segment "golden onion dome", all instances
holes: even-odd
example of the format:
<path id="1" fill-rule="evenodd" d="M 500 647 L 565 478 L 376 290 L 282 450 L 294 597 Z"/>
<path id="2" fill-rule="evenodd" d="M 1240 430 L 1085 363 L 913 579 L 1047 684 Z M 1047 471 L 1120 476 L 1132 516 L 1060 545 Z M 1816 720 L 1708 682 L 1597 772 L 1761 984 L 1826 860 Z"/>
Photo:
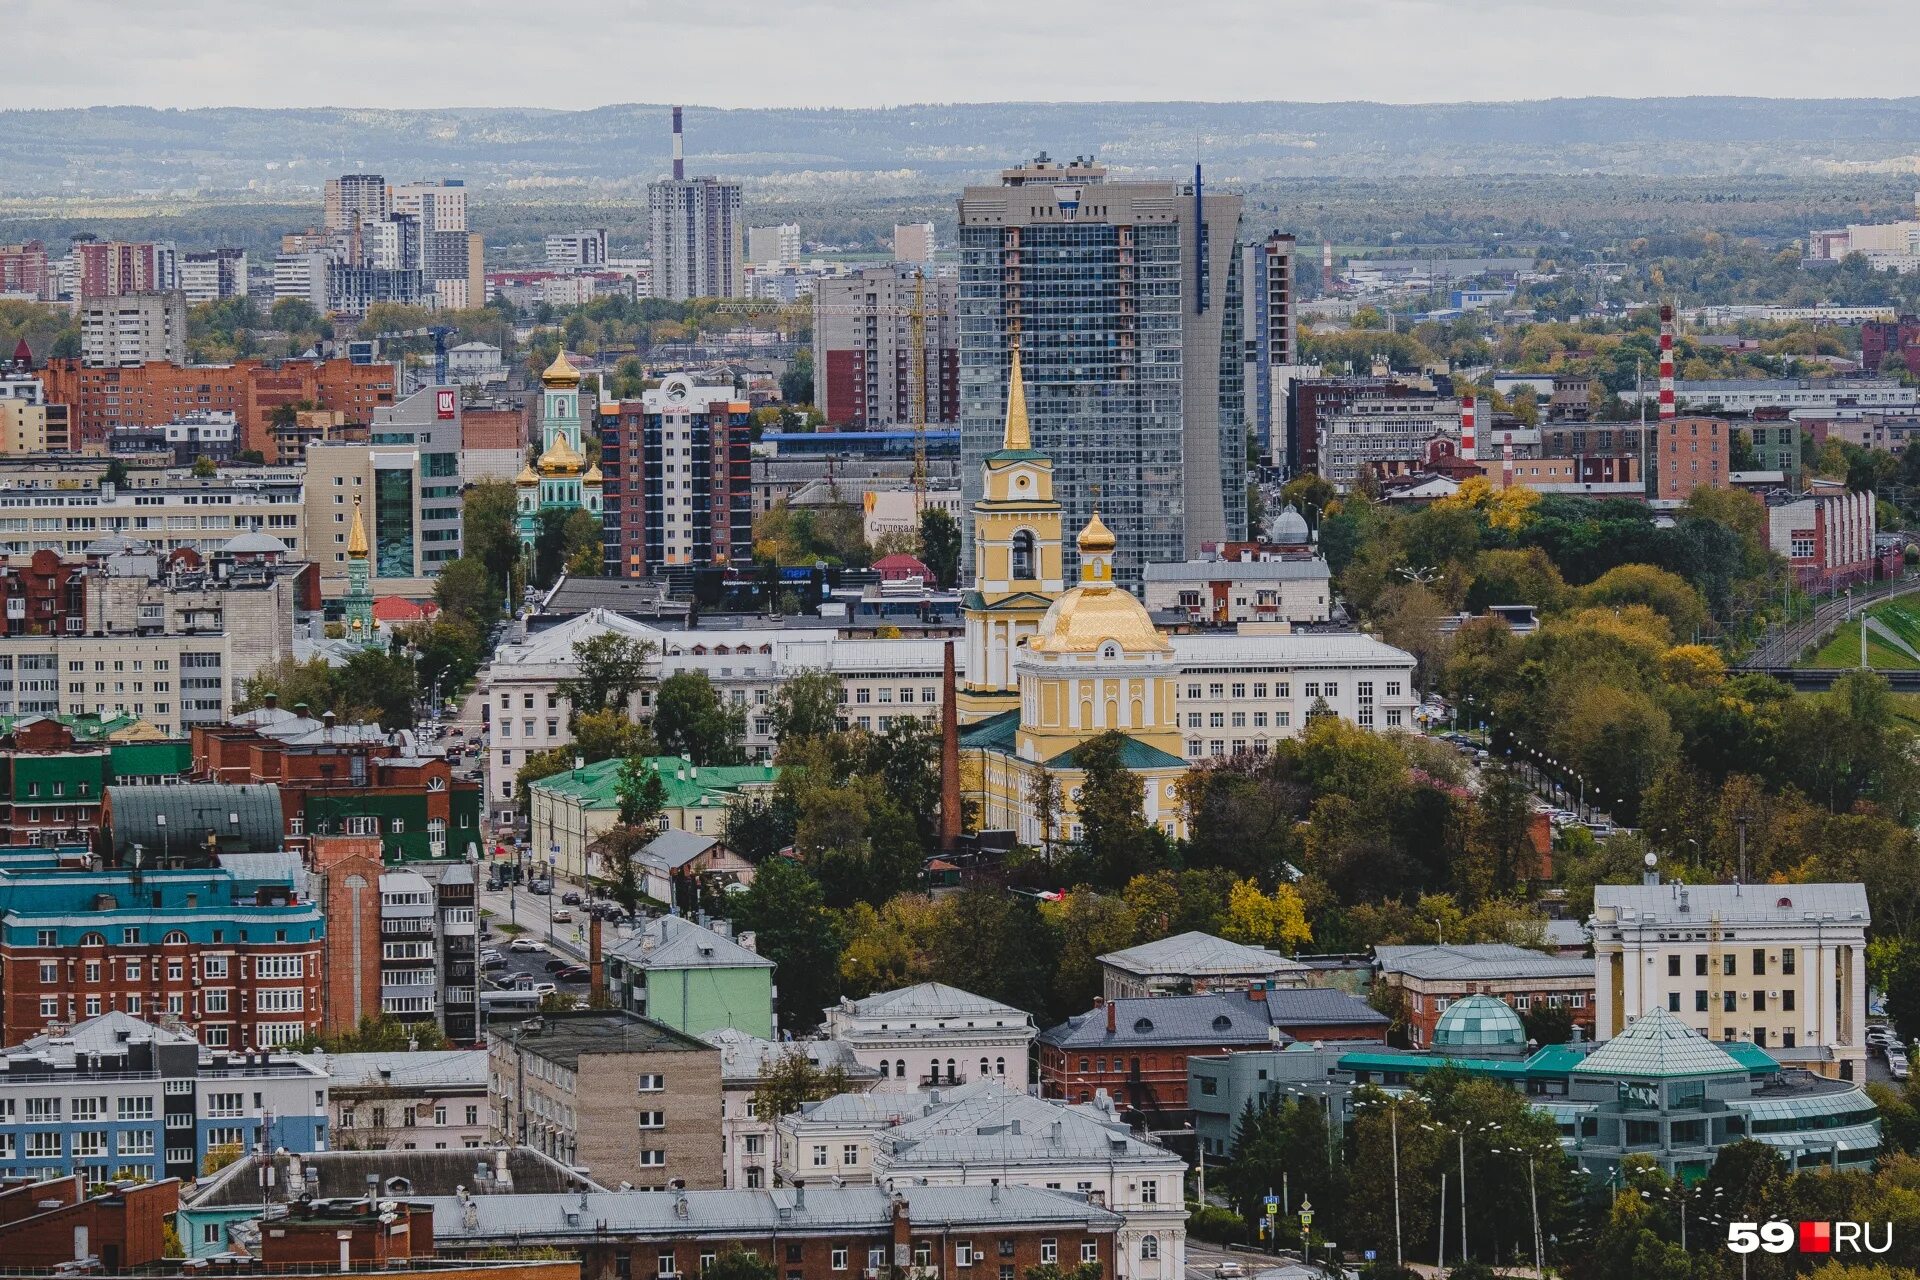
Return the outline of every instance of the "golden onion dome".
<path id="1" fill-rule="evenodd" d="M 1078 548 L 1083 553 L 1111 553 L 1117 548 L 1117 539 L 1111 530 L 1101 519 L 1096 509 L 1087 525 L 1078 536 Z"/>
<path id="2" fill-rule="evenodd" d="M 596 464 L 589 467 L 582 478 L 584 484 L 595 485 L 603 483 L 603 476 L 601 470 Z"/>
<path id="3" fill-rule="evenodd" d="M 1027 647 L 1035 653 L 1082 654 L 1098 652 L 1107 642 L 1114 642 L 1125 654 L 1170 654 L 1173 647 L 1153 622 L 1143 604 L 1128 592 L 1101 585 L 1075 588 L 1062 595 L 1050 607 Z"/>
<path id="4" fill-rule="evenodd" d="M 539 478 L 530 465 L 525 465 L 515 478 L 515 485 L 523 487 L 531 487 L 539 484 Z"/>
<path id="5" fill-rule="evenodd" d="M 551 443 L 538 459 L 539 470 L 545 474 L 575 474 L 584 469 L 586 458 L 574 448 L 565 433 L 556 433 Z"/>
<path id="6" fill-rule="evenodd" d="M 579 384 L 582 374 L 570 363 L 563 348 L 541 376 L 544 385 L 554 388 L 576 388 Z"/>

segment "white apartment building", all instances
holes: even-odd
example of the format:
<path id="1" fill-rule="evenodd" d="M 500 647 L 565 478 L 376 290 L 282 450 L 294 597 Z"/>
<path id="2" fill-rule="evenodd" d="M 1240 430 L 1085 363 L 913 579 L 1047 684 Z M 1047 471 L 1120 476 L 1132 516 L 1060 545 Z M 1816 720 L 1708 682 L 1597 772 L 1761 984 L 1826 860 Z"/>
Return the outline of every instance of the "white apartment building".
<path id="1" fill-rule="evenodd" d="M 1185 1274 L 1184 1160 L 1166 1148 L 1136 1136 L 1103 1091 L 1093 1103 L 1072 1105 L 1036 1098 L 992 1080 L 908 1093 L 845 1094 L 806 1106 L 779 1120 L 778 1175 L 784 1181 L 828 1178 L 932 1186 L 981 1185 L 993 1182 L 1076 1193 L 1123 1216 L 1115 1247 L 1115 1275 L 1122 1280 L 1182 1280 Z"/>
<path id="2" fill-rule="evenodd" d="M 330 1095 L 331 1123 L 335 1149 L 388 1150 L 477 1149 L 488 1143 L 493 1122 L 488 1093 L 489 1077 L 488 1053 L 483 1048 L 433 1051 L 404 1051 L 314 1055 L 331 1078 Z"/>
<path id="3" fill-rule="evenodd" d="M 185 299 L 178 291 L 101 297 L 84 300 L 78 308 L 82 365 L 91 368 L 137 367 L 149 363 L 185 364 L 187 329 Z"/>
<path id="4" fill-rule="evenodd" d="M 86 487 L 54 488 L 35 486 L 25 477 L 0 484 L 0 556 L 23 556 L 46 548 L 66 558 L 81 558 L 89 545 L 117 535 L 147 543 L 163 554 L 186 547 L 208 559 L 241 532 L 267 533 L 285 545 L 290 558 L 305 558 L 303 473 L 298 467 L 225 468 L 216 477 L 195 477 L 188 468 L 169 468 L 157 483 L 126 487 L 95 481 Z"/>
<path id="5" fill-rule="evenodd" d="M 1920 388 L 1905 386 L 1893 378 L 1679 380 L 1675 384 L 1675 395 L 1683 410 L 1744 414 L 1759 408 L 1782 407 L 1792 410 L 1810 409 L 1867 408 L 1910 410 L 1920 407 Z M 1657 390 L 1650 381 L 1643 389 L 1628 388 L 1619 393 L 1624 404 L 1636 404 L 1642 394 L 1653 396 Z"/>
<path id="6" fill-rule="evenodd" d="M 1592 930 L 1595 953 L 1596 1001 L 1595 1040 L 1605 1042 L 1640 1014 L 1661 1007 L 1712 1041 L 1754 1043 L 1783 1063 L 1846 1080 L 1866 1081 L 1866 934 L 1871 918 L 1864 887 L 1859 883 L 1690 885 L 1661 882 L 1649 871 L 1648 884 L 1596 886 Z"/>
<path id="7" fill-rule="evenodd" d="M 530 752 L 566 745 L 570 709 L 558 686 L 575 672 L 573 646 L 581 639 L 614 630 L 655 646 L 652 674 L 661 677 L 688 670 L 704 670 L 724 698 L 747 709 L 745 746 L 750 759 L 770 759 L 775 745 L 769 700 L 784 681 L 800 671 L 827 669 L 840 677 L 847 724 L 883 733 L 898 717 L 937 718 L 940 712 L 943 641 L 936 639 L 846 639 L 832 631 L 811 629 L 665 630 L 602 610 L 592 610 L 557 626 L 500 647 L 482 678 L 482 693 L 497 706 L 499 697 L 545 709 L 530 739 L 504 720 L 494 726 L 488 746 L 486 796 L 495 812 L 511 802 L 514 777 Z M 1297 735 L 1318 705 L 1365 729 L 1411 729 L 1418 698 L 1413 683 L 1413 656 L 1362 633 L 1221 633 L 1169 636 L 1180 678 L 1176 685 L 1176 714 L 1190 760 L 1267 750 L 1273 742 Z M 649 693 L 636 694 L 630 713 L 647 714 Z"/>
<path id="8" fill-rule="evenodd" d="M 584 228 L 573 231 L 548 235 L 545 240 L 545 260 L 549 268 L 559 270 L 591 270 L 603 268 L 608 264 L 607 233 L 606 228 Z"/>
<path id="9" fill-rule="evenodd" d="M 720 1050 L 722 1067 L 722 1119 L 723 1185 L 732 1191 L 772 1187 L 776 1147 L 775 1118 L 759 1114 L 754 1096 L 782 1055 L 802 1052 L 817 1069 L 842 1071 L 853 1088 L 865 1088 L 875 1078 L 873 1072 L 857 1063 L 847 1047 L 832 1040 L 777 1042 L 728 1027 L 706 1032 L 700 1037 Z"/>
<path id="10" fill-rule="evenodd" d="M 1371 462 L 1411 460 L 1420 457 L 1426 442 L 1438 435 L 1457 435 L 1460 409 L 1458 400 L 1414 395 L 1362 398 L 1343 411 L 1324 417 L 1318 427 L 1318 472 L 1343 492 L 1354 484 L 1362 467 Z"/>
<path id="11" fill-rule="evenodd" d="M 1325 561 L 1315 556 L 1257 559 L 1250 556 L 1240 559 L 1214 557 L 1178 562 L 1149 563 L 1143 568 L 1143 603 L 1153 612 L 1179 612 L 1198 623 L 1324 623 L 1331 617 L 1330 573 Z"/>
<path id="12" fill-rule="evenodd" d="M 831 1040 L 846 1045 L 857 1063 L 878 1073 L 877 1093 L 901 1093 L 917 1089 L 991 1079 L 1020 1090 L 1026 1086 L 1030 1045 L 1037 1032 L 1029 1013 L 941 983 L 927 982 L 854 1000 L 843 997 L 837 1006 L 825 1010 L 825 1032 Z"/>

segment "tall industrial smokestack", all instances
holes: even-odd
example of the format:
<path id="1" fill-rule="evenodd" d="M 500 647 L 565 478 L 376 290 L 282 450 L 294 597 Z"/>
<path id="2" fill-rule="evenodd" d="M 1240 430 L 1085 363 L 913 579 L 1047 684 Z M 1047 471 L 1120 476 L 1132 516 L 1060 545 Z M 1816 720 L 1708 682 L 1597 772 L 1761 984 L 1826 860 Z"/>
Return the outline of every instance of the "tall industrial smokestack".
<path id="1" fill-rule="evenodd" d="M 672 111 L 672 148 L 673 178 L 677 180 L 685 179 L 683 119 L 681 106 L 673 106 Z"/>
<path id="2" fill-rule="evenodd" d="M 1476 403 L 1473 393 L 1466 393 L 1461 397 L 1460 420 L 1460 455 L 1463 460 L 1472 461 L 1477 459 L 1476 422 Z"/>
<path id="3" fill-rule="evenodd" d="M 1658 417 L 1663 424 L 1676 418 L 1673 345 L 1674 339 L 1673 307 L 1664 303 L 1660 309 L 1660 351 Z"/>
<path id="4" fill-rule="evenodd" d="M 1334 284 L 1333 267 L 1333 252 L 1330 240 L 1323 240 L 1322 263 L 1322 285 L 1323 293 L 1332 293 Z"/>

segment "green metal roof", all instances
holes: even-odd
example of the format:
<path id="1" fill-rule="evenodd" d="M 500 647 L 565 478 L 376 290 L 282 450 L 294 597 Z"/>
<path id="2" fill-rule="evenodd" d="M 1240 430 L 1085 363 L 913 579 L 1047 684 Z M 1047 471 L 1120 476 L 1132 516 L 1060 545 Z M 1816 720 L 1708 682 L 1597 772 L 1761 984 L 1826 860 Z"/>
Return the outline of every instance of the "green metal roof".
<path id="1" fill-rule="evenodd" d="M 279 787 L 262 784 L 169 784 L 107 787 L 106 798 L 112 817 L 113 846 L 116 859 L 124 866 L 135 843 L 157 854 L 206 847 L 209 832 L 215 836 L 219 852 L 276 852 L 284 847 L 284 830 Z"/>
<path id="2" fill-rule="evenodd" d="M 978 591 L 969 590 L 963 594 L 963 607 L 970 611 L 1029 611 L 1037 608 L 1043 610 L 1051 606 L 1052 601 L 1050 597 L 1033 592 L 1020 592 L 1001 598 L 990 604 L 986 602 L 984 596 Z"/>
<path id="3" fill-rule="evenodd" d="M 44 715 L 36 714 L 9 716 L 0 716 L 0 734 L 11 733 L 17 724 L 25 720 L 50 719 L 66 726 L 72 733 L 76 743 L 96 743 L 106 741 L 115 733 L 124 731 L 141 722 L 137 716 L 121 713 L 105 716 L 90 713 L 81 715 Z"/>
<path id="4" fill-rule="evenodd" d="M 192 760 L 191 743 L 186 740 L 164 740 L 160 741 L 115 743 L 109 749 L 110 770 L 113 778 L 167 775 L 184 775 L 190 771 Z"/>
<path id="5" fill-rule="evenodd" d="M 1357 1070 L 1422 1074 L 1445 1067 L 1452 1067 L 1476 1076 L 1489 1076 L 1513 1080 L 1525 1080 L 1531 1073 L 1528 1062 L 1448 1057 L 1416 1053 L 1395 1054 L 1391 1053 L 1362 1052 L 1344 1055 L 1338 1061 L 1338 1069 L 1352 1071 Z"/>
<path id="6" fill-rule="evenodd" d="M 662 780 L 668 808 L 724 808 L 742 787 L 772 784 L 780 774 L 777 765 L 694 766 L 687 758 L 676 756 L 647 757 L 647 763 Z M 618 786 L 624 759 L 613 758 L 533 782 L 532 787 L 576 799 L 586 809 L 612 809 L 618 807 Z"/>
<path id="7" fill-rule="evenodd" d="M 963 728 L 960 734 L 960 744 L 961 748 L 1011 751 L 1019 724 L 1019 711 L 1015 709 L 1003 712 Z"/>
<path id="8" fill-rule="evenodd" d="M 1121 751 L 1121 764 L 1131 770 L 1158 768 L 1188 768 L 1186 760 L 1127 735 Z M 1055 769 L 1074 769 L 1079 767 L 1074 760 L 1076 748 L 1061 753 L 1046 762 L 1047 767 Z"/>
<path id="9" fill-rule="evenodd" d="M 1719 1042 L 1717 1047 L 1752 1073 L 1758 1072 L 1777 1073 L 1782 1069 L 1781 1064 L 1763 1048 L 1748 1041 Z"/>

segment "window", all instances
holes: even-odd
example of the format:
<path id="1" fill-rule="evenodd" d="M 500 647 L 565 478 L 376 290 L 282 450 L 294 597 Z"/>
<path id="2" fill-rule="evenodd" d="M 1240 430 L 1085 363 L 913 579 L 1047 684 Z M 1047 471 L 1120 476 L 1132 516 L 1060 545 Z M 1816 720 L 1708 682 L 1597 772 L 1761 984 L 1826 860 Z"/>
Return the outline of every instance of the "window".
<path id="1" fill-rule="evenodd" d="M 1723 959 L 1723 976 L 1736 976 L 1736 957 L 1732 954 L 1727 954 Z"/>
<path id="2" fill-rule="evenodd" d="M 1694 991 L 1694 1011 L 1699 1012 L 1708 1012 L 1709 993 L 1703 989 Z"/>
<path id="3" fill-rule="evenodd" d="M 1781 992 L 1781 1005 L 1782 1011 L 1791 1012 L 1796 1009 L 1796 992 L 1788 987 Z"/>
<path id="4" fill-rule="evenodd" d="M 639 1152 L 639 1164 L 644 1167 L 663 1167 L 666 1163 L 666 1152 L 662 1149 L 644 1149 Z"/>
<path id="5" fill-rule="evenodd" d="M 1157 1260 L 1159 1256 L 1159 1243 L 1156 1235 L 1148 1234 L 1143 1236 L 1141 1240 L 1140 1253 L 1142 1260 Z"/>
<path id="6" fill-rule="evenodd" d="M 1708 958 L 1703 952 L 1702 954 L 1697 954 L 1694 958 L 1694 971 L 1696 976 L 1707 976 Z"/>
<path id="7" fill-rule="evenodd" d="M 642 1129 L 664 1129 L 665 1125 L 664 1111 L 654 1110 L 637 1112 L 637 1128 Z"/>
<path id="8" fill-rule="evenodd" d="M 1796 950 L 1789 948 L 1783 948 L 1780 958 L 1782 975 L 1793 975 L 1796 971 Z"/>
<path id="9" fill-rule="evenodd" d="M 1096 1240 L 1090 1239 L 1084 1239 L 1081 1245 L 1081 1263 L 1093 1263 L 1098 1261 L 1098 1244 Z"/>
<path id="10" fill-rule="evenodd" d="M 970 1268 L 973 1263 L 974 1257 L 970 1241 L 960 1241 L 955 1243 L 954 1250 L 955 1266 L 961 1268 Z"/>
<path id="11" fill-rule="evenodd" d="M 1668 992 L 1668 1009 L 1672 1012 L 1680 1012 L 1680 993 L 1677 991 Z"/>
<path id="12" fill-rule="evenodd" d="M 675 1266 L 675 1254 L 670 1250 L 658 1252 L 656 1260 L 656 1273 L 660 1276 L 673 1276 L 677 1274 Z"/>
<path id="13" fill-rule="evenodd" d="M 814 1167 L 827 1167 L 829 1163 L 829 1147 L 824 1144 L 814 1144 L 811 1149 L 811 1162 Z"/>
<path id="14" fill-rule="evenodd" d="M 1668 956 L 1667 971 L 1669 976 L 1679 976 L 1680 972 L 1680 964 L 1681 958 L 1677 953 Z"/>
<path id="15" fill-rule="evenodd" d="M 1149 1178 L 1141 1180 L 1140 1189 L 1141 1203 L 1146 1204 L 1153 1204 L 1158 1202 L 1158 1184 L 1156 1179 Z"/>
<path id="16" fill-rule="evenodd" d="M 1722 1011 L 1730 1013 L 1736 1011 L 1736 997 L 1734 992 L 1728 991 L 1723 993 L 1723 1002 Z"/>
<path id="17" fill-rule="evenodd" d="M 830 1261 L 831 1269 L 835 1271 L 844 1271 L 848 1269 L 848 1249 L 843 1246 L 832 1248 L 830 1255 Z"/>
<path id="18" fill-rule="evenodd" d="M 860 1149 L 858 1143 L 845 1143 L 843 1147 L 843 1166 L 856 1166 L 859 1162 L 859 1153 Z"/>
<path id="19" fill-rule="evenodd" d="M 1753 948 L 1752 955 L 1754 976 L 1764 976 L 1766 969 L 1766 951 L 1761 948 Z"/>
<path id="20" fill-rule="evenodd" d="M 664 1091 L 664 1076 L 660 1074 L 643 1074 L 637 1077 L 637 1092 L 649 1092 Z"/>
<path id="21" fill-rule="evenodd" d="M 1058 1241 L 1053 1238 L 1042 1238 L 1040 1249 L 1040 1259 L 1042 1264 L 1058 1263 Z"/>
<path id="22" fill-rule="evenodd" d="M 1753 994 L 1753 1008 L 1756 1013 L 1765 1012 L 1766 1008 L 1767 993 L 1763 990 L 1755 990 Z"/>

